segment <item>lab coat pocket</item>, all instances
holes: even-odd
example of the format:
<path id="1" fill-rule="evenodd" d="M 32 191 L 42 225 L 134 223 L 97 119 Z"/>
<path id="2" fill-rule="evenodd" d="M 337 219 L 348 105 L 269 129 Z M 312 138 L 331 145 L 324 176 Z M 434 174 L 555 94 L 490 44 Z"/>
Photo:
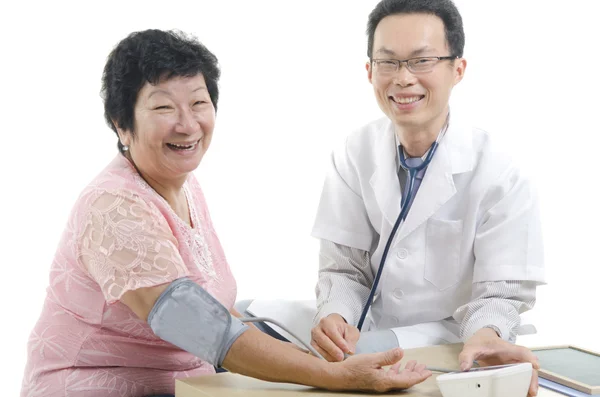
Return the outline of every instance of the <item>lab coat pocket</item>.
<path id="1" fill-rule="evenodd" d="M 459 276 L 459 269 L 463 222 L 462 220 L 439 220 L 431 218 L 427 221 L 426 240 L 426 249 L 424 278 L 435 286 L 440 290 L 444 290 L 452 286 L 457 283 Z"/>

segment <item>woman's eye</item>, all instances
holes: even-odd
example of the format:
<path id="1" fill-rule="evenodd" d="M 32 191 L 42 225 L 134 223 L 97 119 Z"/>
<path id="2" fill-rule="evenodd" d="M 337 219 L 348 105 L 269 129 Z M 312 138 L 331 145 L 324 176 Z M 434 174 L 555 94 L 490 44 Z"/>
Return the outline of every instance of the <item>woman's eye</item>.
<path id="1" fill-rule="evenodd" d="M 156 110 L 162 110 L 169 109 L 170 107 L 166 105 L 162 105 L 164 106 L 159 106 L 154 109 Z"/>

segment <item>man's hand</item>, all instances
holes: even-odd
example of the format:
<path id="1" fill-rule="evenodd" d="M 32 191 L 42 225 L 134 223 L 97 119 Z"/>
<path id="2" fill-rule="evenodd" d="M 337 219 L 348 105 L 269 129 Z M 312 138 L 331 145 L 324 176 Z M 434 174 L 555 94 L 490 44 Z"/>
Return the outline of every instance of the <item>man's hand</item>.
<path id="1" fill-rule="evenodd" d="M 355 353 L 356 344 L 360 336 L 359 330 L 355 327 L 346 323 L 346 321 L 338 314 L 332 314 L 322 319 L 317 326 L 312 329 L 311 334 L 311 344 L 327 361 L 334 362 L 344 361 L 344 353 L 351 355 Z"/>
<path id="2" fill-rule="evenodd" d="M 495 331 L 489 328 L 483 328 L 476 332 L 465 344 L 462 351 L 459 356 L 460 369 L 464 371 L 470 370 L 475 359 L 481 366 L 487 366 L 530 362 L 534 368 L 528 396 L 532 397 L 537 395 L 538 385 L 538 375 L 539 363 L 537 357 L 528 349 L 524 347 L 515 345 L 505 341 L 498 336 Z"/>
<path id="3" fill-rule="evenodd" d="M 341 369 L 340 373 L 343 373 L 341 387 L 342 390 L 355 390 L 383 392 L 406 389 L 422 382 L 432 375 L 431 371 L 427 370 L 424 364 L 418 364 L 414 361 L 408 362 L 403 370 L 401 370 L 401 360 L 404 353 L 399 347 L 385 352 L 370 354 L 361 354 L 347 359 L 340 363 L 330 364 L 337 366 Z M 386 371 L 383 367 L 392 365 L 390 369 Z"/>

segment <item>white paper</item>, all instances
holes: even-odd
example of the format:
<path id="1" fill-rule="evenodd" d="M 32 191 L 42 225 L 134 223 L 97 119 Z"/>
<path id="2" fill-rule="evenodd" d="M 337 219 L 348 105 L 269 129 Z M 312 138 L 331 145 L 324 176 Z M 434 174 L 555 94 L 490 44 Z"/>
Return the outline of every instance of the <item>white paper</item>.
<path id="1" fill-rule="evenodd" d="M 310 344 L 312 323 L 317 311 L 315 300 L 298 301 L 282 300 L 263 300 L 257 299 L 250 304 L 246 311 L 255 317 L 266 317 L 271 318 L 279 322 L 299 337 L 308 344 Z M 288 332 L 273 324 L 267 322 L 267 325 L 286 338 L 290 341 L 303 348 L 306 348 L 293 338 Z"/>

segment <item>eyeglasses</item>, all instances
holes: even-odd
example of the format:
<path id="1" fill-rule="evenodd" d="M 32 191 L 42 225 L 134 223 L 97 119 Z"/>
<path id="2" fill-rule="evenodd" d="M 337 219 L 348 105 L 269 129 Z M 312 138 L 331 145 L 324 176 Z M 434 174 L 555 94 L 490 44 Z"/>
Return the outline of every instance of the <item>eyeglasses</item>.
<path id="1" fill-rule="evenodd" d="M 453 60 L 458 58 L 458 56 L 446 56 L 444 57 L 417 57 L 404 60 L 388 59 L 372 59 L 371 61 L 374 66 L 374 69 L 377 74 L 384 75 L 390 75 L 395 73 L 399 70 L 402 63 L 406 64 L 407 69 L 412 73 L 418 74 L 419 73 L 430 72 L 437 63 L 443 60 Z"/>

